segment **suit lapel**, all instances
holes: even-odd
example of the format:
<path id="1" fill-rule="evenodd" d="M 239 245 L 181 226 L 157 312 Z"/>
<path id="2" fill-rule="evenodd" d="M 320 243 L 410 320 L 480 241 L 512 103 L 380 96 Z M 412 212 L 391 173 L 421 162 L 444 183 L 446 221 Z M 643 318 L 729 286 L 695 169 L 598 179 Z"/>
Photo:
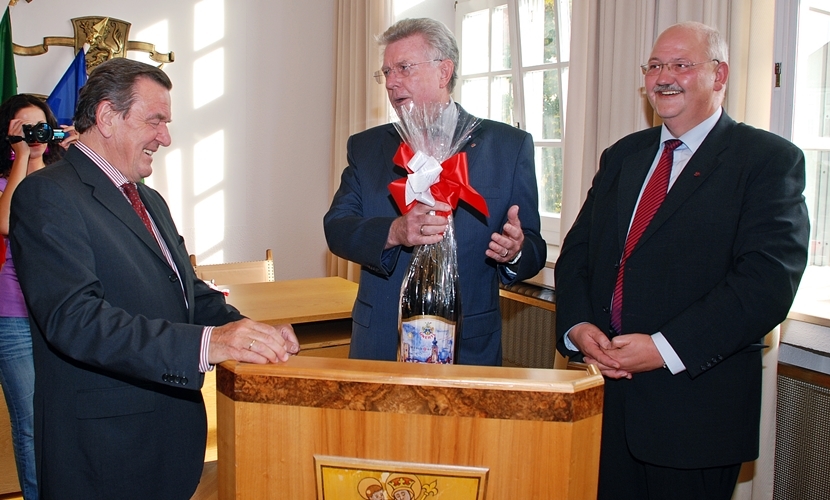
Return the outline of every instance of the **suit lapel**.
<path id="1" fill-rule="evenodd" d="M 91 187 L 93 198 L 114 215 L 131 231 L 160 259 L 166 264 L 168 264 L 154 238 L 149 232 L 128 201 L 121 192 L 97 166 L 83 153 L 75 148 L 70 148 L 65 157 L 68 162 L 72 164 L 82 182 Z"/>
<path id="2" fill-rule="evenodd" d="M 158 199 L 159 195 L 149 196 L 147 192 L 150 189 L 143 185 L 139 185 L 138 190 L 144 204 L 154 221 L 170 253 L 183 284 L 185 296 L 189 305 L 193 303 L 194 293 L 192 280 L 188 279 L 188 268 L 191 264 L 188 255 L 184 252 L 179 251 L 179 235 L 174 223 L 169 217 L 169 213 L 164 205 Z M 193 313 L 192 307 L 189 307 L 191 316 Z"/>
<path id="3" fill-rule="evenodd" d="M 665 199 L 647 228 L 639 240 L 634 252 L 671 217 L 698 188 L 712 172 L 720 166 L 718 155 L 729 146 L 732 128 L 737 124 L 724 112 L 721 117 L 689 161 L 667 194 Z"/>
<path id="4" fill-rule="evenodd" d="M 652 144 L 645 148 L 627 157 L 623 162 L 619 178 L 617 206 L 618 214 L 618 236 L 620 248 L 624 247 L 629 228 L 639 194 L 659 146 L 659 127 Z"/>

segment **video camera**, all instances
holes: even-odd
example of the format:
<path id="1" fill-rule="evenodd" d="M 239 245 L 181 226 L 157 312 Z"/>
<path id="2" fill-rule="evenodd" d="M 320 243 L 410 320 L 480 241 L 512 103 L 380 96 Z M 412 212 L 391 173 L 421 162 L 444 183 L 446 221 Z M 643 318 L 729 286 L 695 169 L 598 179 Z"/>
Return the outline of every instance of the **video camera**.
<path id="1" fill-rule="evenodd" d="M 33 125 L 23 125 L 22 127 L 24 139 L 27 143 L 47 143 L 53 140 L 57 141 L 61 141 L 69 135 L 69 133 L 61 129 L 54 129 L 47 123 L 40 123 Z"/>

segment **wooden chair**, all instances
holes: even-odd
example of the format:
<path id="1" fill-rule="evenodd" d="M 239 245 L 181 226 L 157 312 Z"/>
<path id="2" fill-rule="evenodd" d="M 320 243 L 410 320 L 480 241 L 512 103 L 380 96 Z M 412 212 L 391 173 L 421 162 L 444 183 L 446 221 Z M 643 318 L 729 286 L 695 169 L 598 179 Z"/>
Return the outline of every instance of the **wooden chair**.
<path id="1" fill-rule="evenodd" d="M 270 282 L 275 281 L 273 256 L 271 249 L 266 249 L 266 260 L 238 262 L 221 264 L 197 265 L 195 255 L 190 255 L 191 263 L 198 278 L 208 281 L 213 280 L 216 285 L 229 285 L 245 283 Z"/>

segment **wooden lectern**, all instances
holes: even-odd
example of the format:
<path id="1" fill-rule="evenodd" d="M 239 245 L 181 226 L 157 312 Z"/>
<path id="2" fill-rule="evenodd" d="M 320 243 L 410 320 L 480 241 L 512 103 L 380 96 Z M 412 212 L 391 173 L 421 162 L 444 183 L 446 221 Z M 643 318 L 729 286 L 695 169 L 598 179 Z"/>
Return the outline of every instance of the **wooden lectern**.
<path id="1" fill-rule="evenodd" d="M 593 366 L 588 370 L 554 370 L 418 364 L 309 357 L 296 357 L 282 365 L 256 365 L 225 361 L 217 371 L 219 499 L 311 499 L 368 498 L 356 490 L 348 496 L 320 494 L 315 456 L 380 463 L 470 467 L 485 471 L 486 493 L 472 498 L 491 500 L 513 498 L 596 499 L 603 396 L 603 378 Z M 451 498 L 439 495 L 447 482 L 442 479 L 432 483 L 435 498 Z M 420 498 L 429 497 L 426 484 Z"/>

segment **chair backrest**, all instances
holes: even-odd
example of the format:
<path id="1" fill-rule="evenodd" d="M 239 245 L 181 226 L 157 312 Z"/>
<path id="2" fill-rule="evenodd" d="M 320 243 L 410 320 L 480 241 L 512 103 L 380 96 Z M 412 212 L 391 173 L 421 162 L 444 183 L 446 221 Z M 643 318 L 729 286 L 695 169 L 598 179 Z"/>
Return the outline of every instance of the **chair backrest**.
<path id="1" fill-rule="evenodd" d="M 275 281 L 273 257 L 271 249 L 266 249 L 266 260 L 228 263 L 222 264 L 198 265 L 196 263 L 195 255 L 190 256 L 191 263 L 198 278 L 207 281 L 213 280 L 216 285 L 229 285 L 245 283 L 270 282 Z"/>

